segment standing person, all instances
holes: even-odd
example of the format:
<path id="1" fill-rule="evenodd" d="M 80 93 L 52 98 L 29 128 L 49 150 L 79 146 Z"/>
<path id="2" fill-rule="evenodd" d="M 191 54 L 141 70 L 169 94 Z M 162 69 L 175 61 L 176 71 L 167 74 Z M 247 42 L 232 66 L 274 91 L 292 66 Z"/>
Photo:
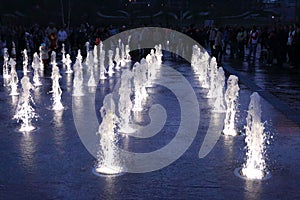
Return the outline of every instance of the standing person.
<path id="1" fill-rule="evenodd" d="M 257 26 L 253 26 L 252 30 L 250 31 L 248 45 L 249 43 L 249 49 L 248 60 L 250 60 L 253 53 L 253 60 L 257 59 L 256 58 L 256 53 L 258 41 L 259 33 L 256 27 Z"/>
<path id="2" fill-rule="evenodd" d="M 238 31 L 237 27 L 233 27 L 228 30 L 229 36 L 230 52 L 230 58 L 233 59 L 236 55 L 237 57 L 238 48 L 237 35 Z M 226 48 L 226 43 L 225 45 L 225 50 Z"/>
<path id="3" fill-rule="evenodd" d="M 50 42 L 50 46 L 49 47 L 50 51 L 56 50 L 57 48 L 57 30 L 53 23 L 50 23 L 46 30 L 46 35 L 48 38 Z"/>
<path id="4" fill-rule="evenodd" d="M 230 26 L 226 26 L 223 33 L 224 50 L 224 54 L 226 55 L 227 44 L 228 45 L 230 41 L 231 32 L 231 28 Z"/>
<path id="5" fill-rule="evenodd" d="M 277 47 L 278 49 L 276 57 L 277 59 L 277 63 L 278 67 L 282 67 L 284 62 L 286 62 L 287 48 L 287 33 L 283 25 L 279 25 L 278 27 L 277 34 Z"/>
<path id="6" fill-rule="evenodd" d="M 65 43 L 67 43 L 68 36 L 67 32 L 64 27 L 61 27 L 58 32 L 58 45 L 59 51 L 61 50 L 63 42 L 65 45 L 65 47 L 69 46 Z M 66 52 L 68 52 L 67 49 Z"/>
<path id="7" fill-rule="evenodd" d="M 295 61 L 294 54 L 294 50 L 293 46 L 294 48 L 293 42 L 296 32 L 296 31 L 294 27 L 295 26 L 290 26 L 289 29 L 287 43 L 287 47 L 288 63 L 292 65 L 293 65 Z"/>
<path id="8" fill-rule="evenodd" d="M 216 29 L 212 26 L 209 31 L 209 44 L 211 52 L 211 55 L 214 55 L 214 49 L 213 47 L 215 42 L 215 38 L 217 33 Z"/>
<path id="9" fill-rule="evenodd" d="M 300 25 L 298 24 L 296 25 L 295 26 L 295 31 L 296 29 L 295 36 L 293 41 L 293 45 L 292 43 L 294 49 L 295 67 L 299 69 L 300 69 Z"/>
<path id="10" fill-rule="evenodd" d="M 214 48 L 215 46 L 215 55 L 217 62 L 217 64 L 218 66 L 222 66 L 222 59 L 224 51 L 224 40 L 223 42 L 224 34 L 223 36 L 224 32 L 224 30 L 222 26 L 217 32 L 215 39 Z"/>
<path id="11" fill-rule="evenodd" d="M 46 43 L 42 43 L 40 47 L 42 60 L 45 68 L 47 69 L 50 67 L 48 66 L 49 60 L 49 51 L 47 45 L 46 47 Z"/>
<path id="12" fill-rule="evenodd" d="M 247 32 L 246 32 L 244 27 L 242 26 L 241 26 L 238 32 L 236 37 L 238 45 L 238 58 L 243 59 L 244 59 L 245 53 L 245 42 L 247 38 Z"/>

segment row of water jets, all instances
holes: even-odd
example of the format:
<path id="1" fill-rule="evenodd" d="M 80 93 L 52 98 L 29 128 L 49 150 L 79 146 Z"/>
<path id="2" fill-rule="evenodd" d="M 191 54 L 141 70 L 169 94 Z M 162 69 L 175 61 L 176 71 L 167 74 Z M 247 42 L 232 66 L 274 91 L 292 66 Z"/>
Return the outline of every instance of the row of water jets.
<path id="1" fill-rule="evenodd" d="M 36 52 L 33 56 L 32 69 L 33 67 L 33 85 L 30 81 L 28 74 L 30 70 L 28 66 L 28 57 L 27 52 L 25 49 L 23 52 L 23 72 L 24 76 L 21 80 L 21 84 L 22 88 L 15 114 L 13 118 L 21 122 L 21 126 L 19 131 L 24 132 L 30 132 L 36 128 L 32 125 L 32 120 L 39 118 L 33 106 L 34 105 L 34 101 L 31 95 L 31 90 L 42 85 L 42 83 L 40 79 L 40 75 L 43 74 L 44 66 L 42 60 Z M 10 96 L 19 96 L 18 85 L 19 80 L 18 75 L 16 69 L 16 61 L 9 57 L 7 50 L 8 49 L 4 49 L 4 63 L 3 70 L 4 86 L 10 86 Z M 54 51 L 52 57 L 52 73 L 51 77 L 52 79 L 52 91 L 48 92 L 52 94 L 52 99 L 53 103 L 52 110 L 61 110 L 64 108 L 61 102 L 61 96 L 62 92 L 59 84 L 59 80 L 61 77 L 55 58 L 56 56 Z"/>
<path id="2" fill-rule="evenodd" d="M 132 124 L 132 112 L 135 113 L 140 112 L 144 110 L 144 105 L 148 96 L 146 88 L 154 85 L 154 81 L 158 76 L 157 72 L 160 69 L 162 60 L 162 54 L 161 45 L 157 45 L 146 57 L 139 62 L 137 62 L 133 65 L 132 70 L 126 69 L 123 70 L 120 81 L 120 85 L 118 88 L 118 94 L 115 98 L 113 93 L 106 95 L 103 101 L 103 105 L 100 110 L 102 121 L 99 126 L 97 134 L 100 134 L 100 149 L 97 155 L 97 163 L 94 169 L 94 174 L 115 175 L 119 175 L 126 171 L 126 167 L 121 164 L 121 159 L 118 154 L 116 149 L 120 135 L 125 135 L 136 132 L 136 128 Z M 132 103 L 131 97 L 134 92 L 134 99 Z"/>
<path id="3" fill-rule="evenodd" d="M 211 59 L 206 50 L 199 48 L 196 44 L 193 47 L 193 52 L 191 60 L 191 65 L 194 71 L 198 76 L 201 86 L 208 89 L 207 97 L 215 99 L 212 112 L 225 113 L 224 127 L 222 133 L 227 136 L 237 136 L 238 132 L 235 124 L 238 102 L 239 90 L 238 81 L 238 77 L 234 75 L 230 75 L 227 81 L 227 88 L 225 92 L 225 77 L 223 67 L 217 67 L 216 59 L 213 56 Z M 266 144 L 268 137 L 265 132 L 264 128 L 264 124 L 261 119 L 261 108 L 260 97 L 258 93 L 254 92 L 250 97 L 250 101 L 248 109 L 248 114 L 246 120 L 245 132 L 246 154 L 246 161 L 243 166 L 235 170 L 235 174 L 241 177 L 245 177 L 249 179 L 265 179 L 271 177 L 270 173 L 267 169 L 265 160 Z"/>
<path id="4" fill-rule="evenodd" d="M 139 63 L 135 63 L 131 71 L 127 69 L 122 72 L 120 87 L 118 89 L 119 94 L 118 117 L 115 116 L 114 102 L 109 103 L 110 95 L 105 98 L 103 107 L 101 110 L 102 122 L 99 127 L 100 139 L 100 150 L 96 170 L 100 173 L 110 174 L 120 172 L 121 168 L 119 167 L 117 155 L 115 154 L 115 150 L 112 144 L 117 142 L 115 131 L 116 124 L 118 124 L 119 132 L 124 133 L 128 133 L 136 131 L 129 125 L 131 122 L 131 111 L 136 112 L 142 111 L 145 99 L 148 95 L 146 89 L 147 86 L 151 86 L 156 76 L 157 68 L 162 61 L 162 45 L 157 45 L 146 58 Z M 106 79 L 113 76 L 116 70 L 127 68 L 127 63 L 131 61 L 129 46 L 124 44 L 119 40 L 119 44 L 115 51 L 115 57 L 112 50 L 108 50 L 108 70 L 105 66 L 105 51 L 102 43 L 98 46 L 94 46 L 93 52 L 89 50 L 89 43 L 86 43 L 87 49 L 87 56 L 84 62 L 79 49 L 74 65 L 72 70 L 72 62 L 69 55 L 65 55 L 64 44 L 62 50 L 62 64 L 66 68 L 65 73 L 69 75 L 74 73 L 72 96 L 79 97 L 85 95 L 84 90 L 83 66 L 87 67 L 89 77 L 87 85 L 92 88 L 97 86 L 95 71 L 99 70 L 99 79 Z M 21 124 L 19 131 L 28 133 L 37 128 L 32 125 L 32 120 L 38 118 L 34 108 L 34 102 L 31 94 L 31 90 L 42 85 L 40 78 L 44 70 L 44 66 L 41 54 L 34 53 L 33 60 L 31 65 L 33 70 L 32 85 L 28 75 L 31 71 L 28 58 L 27 51 L 23 50 L 23 77 L 21 81 L 22 90 L 16 110 L 15 114 L 13 118 L 18 120 Z M 51 60 L 52 72 L 51 76 L 52 82 L 52 90 L 48 92 L 52 94 L 52 110 L 59 111 L 64 109 L 61 99 L 62 91 L 60 87 L 59 80 L 61 76 L 56 60 L 56 53 L 52 51 Z M 18 76 L 15 68 L 16 62 L 10 58 L 5 48 L 5 59 L 3 72 L 4 76 L 4 86 L 10 86 L 11 91 L 9 95 L 14 96 L 19 95 L 18 88 Z M 135 98 L 134 103 L 131 102 L 131 88 L 134 88 Z"/>
<path id="5" fill-rule="evenodd" d="M 118 113 L 115 112 L 116 108 L 115 102 L 112 94 L 108 94 L 104 99 L 101 111 L 102 122 L 99 126 L 98 134 L 100 134 L 100 149 L 98 155 L 98 161 L 94 172 L 105 174 L 118 174 L 124 171 L 124 167 L 121 166 L 115 147 L 118 141 L 117 133 L 128 133 L 136 131 L 130 125 L 131 111 L 138 112 L 143 110 L 143 103 L 148 96 L 146 88 L 152 84 L 158 70 L 162 61 L 162 54 L 161 45 L 157 45 L 146 58 L 134 64 L 132 71 L 127 69 L 123 71 L 121 78 L 121 83 L 119 88 Z M 223 67 L 218 68 L 215 58 L 211 58 L 207 52 L 195 45 L 192 52 L 191 65 L 203 88 L 208 88 L 207 97 L 216 99 L 213 106 L 213 112 L 222 113 L 226 113 L 224 124 L 223 134 L 233 136 L 238 135 L 235 125 L 239 92 L 238 77 L 230 75 L 227 81 L 227 88 L 225 92 L 225 77 Z M 107 77 L 112 77 L 116 70 L 123 68 L 131 59 L 129 53 L 129 38 L 126 47 L 119 39 L 119 45 L 115 48 L 115 53 L 111 50 L 108 51 L 108 67 L 106 68 L 104 63 L 105 57 L 105 51 L 102 44 L 94 47 L 93 51 L 89 51 L 89 45 L 87 42 L 87 56 L 84 63 L 79 50 L 72 71 L 70 55 L 65 55 L 64 47 L 62 50 L 62 62 L 66 67 L 65 74 L 70 74 L 74 73 L 73 88 L 72 96 L 83 96 L 83 63 L 88 67 L 89 75 L 88 86 L 95 87 L 97 84 L 94 72 L 95 67 L 99 67 L 99 79 L 106 79 Z M 264 158 L 266 136 L 261 118 L 260 98 L 257 93 L 253 93 L 250 97 L 250 102 L 248 111 L 245 141 L 247 146 L 246 161 L 242 168 L 238 169 L 238 174 L 251 179 L 262 179 L 269 174 Z M 23 70 L 24 76 L 21 81 L 22 90 L 14 118 L 21 122 L 21 127 L 19 130 L 23 132 L 30 132 L 36 128 L 30 122 L 38 117 L 33 107 L 34 102 L 30 94 L 30 90 L 41 85 L 40 76 L 44 69 L 41 54 L 34 53 L 32 65 L 33 71 L 33 85 L 31 84 L 30 79 L 26 74 L 31 71 L 28 66 L 28 57 L 25 49 L 23 52 Z M 6 48 L 4 51 L 4 62 L 3 71 L 4 83 L 11 88 L 10 96 L 19 95 L 18 88 L 18 76 L 16 70 L 16 62 L 12 59 L 10 59 Z M 52 110 L 64 110 L 61 99 L 62 92 L 59 83 L 61 77 L 59 69 L 56 62 L 56 55 L 54 51 L 51 56 L 52 73 L 51 77 L 52 81 L 52 99 L 53 103 Z M 131 94 L 131 88 L 134 88 L 134 103 L 130 100 Z"/>

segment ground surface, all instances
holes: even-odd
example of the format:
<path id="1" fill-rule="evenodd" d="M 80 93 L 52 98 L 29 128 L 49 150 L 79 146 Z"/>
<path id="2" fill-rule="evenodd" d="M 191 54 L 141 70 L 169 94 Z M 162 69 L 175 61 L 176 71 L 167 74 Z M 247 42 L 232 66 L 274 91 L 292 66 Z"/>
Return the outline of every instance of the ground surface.
<path id="1" fill-rule="evenodd" d="M 201 88 L 198 81 L 188 63 L 173 61 L 164 61 L 165 65 L 171 66 L 183 74 L 193 87 L 198 98 L 200 110 L 200 123 L 196 138 L 182 157 L 167 167 L 157 171 L 140 174 L 133 174 L 127 173 L 118 177 L 97 177 L 91 172 L 96 160 L 85 148 L 78 135 L 74 124 L 72 112 L 72 77 L 68 78 L 61 69 L 62 74 L 61 85 L 63 92 L 62 101 L 66 109 L 59 115 L 50 110 L 51 104 L 50 98 L 51 80 L 47 73 L 42 79 L 43 85 L 33 91 L 33 96 L 36 103 L 36 110 L 40 117 L 38 121 L 33 123 L 39 128 L 34 133 L 24 134 L 14 131 L 19 125 L 12 119 L 17 101 L 8 95 L 8 88 L 1 86 L 0 91 L 0 139 L 0 199 L 230 199 L 299 199 L 300 165 L 300 129 L 296 114 L 300 112 L 299 107 L 299 73 L 281 69 L 268 69 L 257 66 L 250 67 L 247 63 L 232 62 L 225 59 L 224 67 L 228 72 L 240 75 L 240 99 L 238 127 L 242 133 L 251 93 L 256 90 L 267 97 L 262 102 L 263 120 L 268 122 L 266 130 L 275 137 L 267 148 L 267 165 L 272 174 L 272 178 L 264 181 L 246 181 L 235 176 L 233 172 L 235 168 L 240 167 L 244 161 L 244 136 L 230 137 L 221 136 L 211 152 L 204 159 L 199 159 L 198 154 L 208 128 L 210 120 L 217 120 L 219 116 L 211 113 L 211 106 L 213 102 L 205 97 L 207 90 Z M 150 95 L 147 102 L 146 108 L 155 103 L 159 103 L 165 107 L 168 115 L 168 119 L 162 131 L 152 138 L 147 139 L 125 138 L 121 139 L 120 143 L 130 150 L 137 152 L 149 152 L 162 147 L 170 142 L 176 133 L 180 123 L 180 111 L 177 99 L 169 90 L 163 87 L 158 86 L 147 89 Z M 96 109 L 100 109 L 104 95 L 112 90 L 112 85 L 121 77 L 119 72 L 114 78 L 97 86 Z M 141 123 L 148 123 L 147 110 L 144 111 Z M 280 112 L 277 108 L 280 103 L 286 107 L 285 111 Z M 4 84 L 1 76 L 0 85 Z M 289 115 L 296 116 L 292 119 Z"/>

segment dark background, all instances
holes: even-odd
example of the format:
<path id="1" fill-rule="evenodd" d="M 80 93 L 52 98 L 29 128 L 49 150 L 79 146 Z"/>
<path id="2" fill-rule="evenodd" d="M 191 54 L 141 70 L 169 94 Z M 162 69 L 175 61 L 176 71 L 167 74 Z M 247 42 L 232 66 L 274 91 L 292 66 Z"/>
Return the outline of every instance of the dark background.
<path id="1" fill-rule="evenodd" d="M 205 20 L 212 20 L 224 23 L 231 24 L 250 22 L 261 23 L 289 23 L 298 21 L 299 17 L 299 0 L 218 0 L 97 0 L 35 0 L 0 0 L 0 12 L 1 16 L 0 20 L 2 24 L 18 23 L 21 24 L 31 24 L 36 23 L 41 24 L 47 24 L 53 22 L 58 25 L 64 24 L 69 25 L 77 25 L 81 23 L 116 24 L 136 25 L 144 23 L 151 24 L 172 24 L 176 23 L 187 24 L 193 23 L 198 24 L 206 24 Z"/>

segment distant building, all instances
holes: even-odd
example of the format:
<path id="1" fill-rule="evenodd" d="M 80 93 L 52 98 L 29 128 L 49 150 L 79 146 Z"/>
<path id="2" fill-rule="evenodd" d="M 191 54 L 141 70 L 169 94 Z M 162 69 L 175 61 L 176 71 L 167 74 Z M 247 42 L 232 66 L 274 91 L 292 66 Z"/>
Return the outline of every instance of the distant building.
<path id="1" fill-rule="evenodd" d="M 187 0 L 166 0 L 165 3 L 168 8 L 172 8 L 185 9 L 189 7 L 189 1 Z"/>
<path id="2" fill-rule="evenodd" d="M 296 20 L 297 16 L 297 4 L 299 0 L 263 0 L 261 1 L 263 9 L 267 11 L 270 10 L 270 11 L 274 11 L 281 15 L 280 21 L 283 22 L 293 22 Z"/>

